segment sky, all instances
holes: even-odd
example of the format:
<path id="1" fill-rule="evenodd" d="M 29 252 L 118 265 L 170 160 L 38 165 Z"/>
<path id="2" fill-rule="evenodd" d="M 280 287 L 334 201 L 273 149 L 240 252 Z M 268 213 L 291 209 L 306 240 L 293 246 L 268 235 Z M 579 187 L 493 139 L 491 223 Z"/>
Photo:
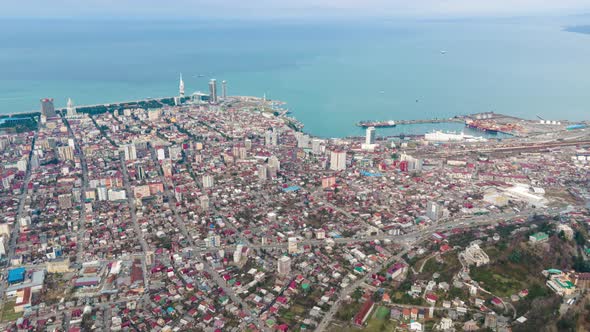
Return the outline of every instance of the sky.
<path id="1" fill-rule="evenodd" d="M 465 17 L 492 17 L 583 14 L 590 12 L 590 0 L 82 0 L 30 0 L 22 1 L 0 0 L 0 17 L 36 17 L 51 18 L 74 17 L 158 17 L 162 18 L 183 17 L 239 18 L 247 19 L 258 18 L 338 17 L 405 17 L 412 18 Z"/>

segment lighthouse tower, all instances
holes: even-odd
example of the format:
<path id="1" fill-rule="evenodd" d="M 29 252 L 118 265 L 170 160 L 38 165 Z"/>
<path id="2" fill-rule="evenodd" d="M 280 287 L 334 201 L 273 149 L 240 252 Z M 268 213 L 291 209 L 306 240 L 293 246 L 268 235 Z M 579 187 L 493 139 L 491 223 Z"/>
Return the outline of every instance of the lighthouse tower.
<path id="1" fill-rule="evenodd" d="M 73 104 L 73 102 L 71 98 L 68 98 L 67 105 L 67 110 L 66 117 L 71 118 L 75 118 L 77 115 L 76 109 Z"/>
<path id="2" fill-rule="evenodd" d="M 181 98 L 185 96 L 185 87 L 184 82 L 182 77 L 182 73 L 180 74 L 179 89 L 179 95 Z"/>

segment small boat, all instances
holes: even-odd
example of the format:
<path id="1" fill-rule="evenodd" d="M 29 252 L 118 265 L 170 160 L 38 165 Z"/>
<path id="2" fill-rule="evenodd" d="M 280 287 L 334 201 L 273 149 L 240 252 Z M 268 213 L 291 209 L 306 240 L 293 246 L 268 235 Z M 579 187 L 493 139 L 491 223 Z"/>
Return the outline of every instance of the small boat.
<path id="1" fill-rule="evenodd" d="M 383 94 L 386 92 L 382 90 L 378 93 Z"/>
<path id="2" fill-rule="evenodd" d="M 446 55 L 446 51 L 445 50 L 441 50 L 440 53 L 444 55 L 445 53 Z"/>

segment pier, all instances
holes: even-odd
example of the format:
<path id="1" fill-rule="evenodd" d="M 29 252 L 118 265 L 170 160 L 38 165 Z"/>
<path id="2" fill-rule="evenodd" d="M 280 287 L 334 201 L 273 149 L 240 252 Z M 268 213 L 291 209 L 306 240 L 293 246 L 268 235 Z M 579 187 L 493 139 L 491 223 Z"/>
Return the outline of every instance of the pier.
<path id="1" fill-rule="evenodd" d="M 370 127 L 377 127 L 375 128 L 384 127 L 394 127 L 398 125 L 403 125 L 426 124 L 449 123 L 464 123 L 466 117 L 460 116 L 449 118 L 441 118 L 425 119 L 403 120 L 374 121 L 361 121 L 357 123 L 357 126 L 365 128 Z"/>

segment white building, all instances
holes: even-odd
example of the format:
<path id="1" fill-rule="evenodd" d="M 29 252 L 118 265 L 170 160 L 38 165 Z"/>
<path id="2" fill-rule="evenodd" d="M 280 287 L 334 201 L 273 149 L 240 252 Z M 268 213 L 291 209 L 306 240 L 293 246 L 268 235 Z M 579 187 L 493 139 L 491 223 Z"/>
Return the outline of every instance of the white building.
<path id="1" fill-rule="evenodd" d="M 162 148 L 158 148 L 156 152 L 157 152 L 157 159 L 160 160 L 164 160 L 166 158 L 165 155 L 165 150 Z"/>
<path id="2" fill-rule="evenodd" d="M 74 108 L 73 102 L 71 98 L 68 98 L 67 105 L 67 110 L 66 117 L 69 118 L 75 118 L 78 116 L 77 113 L 75 106 Z"/>
<path id="3" fill-rule="evenodd" d="M 441 217 L 443 212 L 442 208 L 439 204 L 435 202 L 429 201 L 427 204 L 427 208 L 426 213 L 428 217 L 429 218 L 434 221 L 438 221 Z"/>
<path id="4" fill-rule="evenodd" d="M 280 143 L 280 133 L 278 129 L 277 128 L 273 128 L 271 140 L 271 145 L 276 146 L 278 146 Z"/>
<path id="5" fill-rule="evenodd" d="M 375 140 L 376 132 L 375 127 L 368 127 L 366 130 L 366 135 L 365 144 L 370 145 L 375 144 Z"/>
<path id="6" fill-rule="evenodd" d="M 204 175 L 202 179 L 203 188 L 209 188 L 213 187 L 214 183 L 214 177 L 211 175 Z"/>
<path id="7" fill-rule="evenodd" d="M 201 209 L 206 210 L 208 210 L 209 206 L 209 201 L 210 203 L 209 197 L 207 195 L 203 195 L 199 197 Z"/>
<path id="8" fill-rule="evenodd" d="M 0 257 L 4 257 L 6 255 L 8 248 L 9 242 L 9 238 L 7 235 L 3 234 L 1 235 L 0 236 Z"/>
<path id="9" fill-rule="evenodd" d="M 234 263 L 238 263 L 241 261 L 242 257 L 242 252 L 243 246 L 244 245 L 241 244 L 237 245 L 236 249 L 233 254 L 233 257 Z"/>
<path id="10" fill-rule="evenodd" d="M 104 186 L 99 186 L 96 188 L 97 194 L 97 199 L 100 201 L 104 201 L 108 200 L 108 189 Z"/>
<path id="11" fill-rule="evenodd" d="M 122 189 L 109 189 L 108 192 L 108 199 L 111 201 L 127 200 L 126 191 Z"/>
<path id="12" fill-rule="evenodd" d="M 488 140 L 484 138 L 468 135 L 466 135 L 462 132 L 458 134 L 449 132 L 435 131 L 436 132 L 426 133 L 425 136 L 425 141 L 442 142 L 462 141 L 475 142 L 484 142 Z"/>
<path id="13" fill-rule="evenodd" d="M 346 152 L 344 151 L 331 151 L 330 165 L 330 169 L 335 171 L 339 171 L 347 169 L 346 168 Z"/>
<path id="14" fill-rule="evenodd" d="M 258 165 L 257 167 L 257 171 L 259 179 L 260 180 L 265 180 L 268 178 L 267 171 L 267 166 L 265 165 Z"/>
<path id="15" fill-rule="evenodd" d="M 135 144 L 132 143 L 130 144 L 123 145 L 123 149 L 125 157 L 125 160 L 129 161 L 132 160 L 136 160 L 137 158 L 137 153 L 136 149 Z"/>
<path id="16" fill-rule="evenodd" d="M 279 258 L 278 263 L 278 273 L 281 275 L 287 275 L 290 273 L 291 269 L 291 258 L 287 256 L 283 256 Z"/>
<path id="17" fill-rule="evenodd" d="M 323 153 L 323 147 L 322 145 L 323 141 L 319 139 L 313 139 L 311 142 L 312 149 L 312 153 L 315 155 L 318 155 Z"/>
<path id="18" fill-rule="evenodd" d="M 413 171 L 418 171 L 422 170 L 423 165 L 423 161 L 422 159 L 414 158 L 413 156 L 403 153 L 399 156 L 401 161 L 406 161 L 408 165 L 408 171 L 412 172 Z"/>
<path id="19" fill-rule="evenodd" d="M 180 73 L 179 86 L 179 97 L 181 97 L 181 98 L 185 96 L 185 85 L 182 77 L 182 73 Z"/>
<path id="20" fill-rule="evenodd" d="M 221 245 L 221 237 L 218 235 L 211 235 L 206 239 L 206 243 L 207 247 L 217 247 Z"/>
<path id="21" fill-rule="evenodd" d="M 277 157 L 273 155 L 269 158 L 268 163 L 269 167 L 273 167 L 274 168 L 278 171 L 280 171 L 280 162 Z"/>
<path id="22" fill-rule="evenodd" d="M 489 263 L 489 258 L 487 254 L 480 248 L 478 244 L 473 243 L 464 250 L 463 255 L 466 262 L 470 265 L 474 264 L 478 267 Z"/>
<path id="23" fill-rule="evenodd" d="M 288 238 L 288 250 L 289 254 L 294 254 L 298 253 L 298 241 L 296 237 L 292 237 Z"/>

